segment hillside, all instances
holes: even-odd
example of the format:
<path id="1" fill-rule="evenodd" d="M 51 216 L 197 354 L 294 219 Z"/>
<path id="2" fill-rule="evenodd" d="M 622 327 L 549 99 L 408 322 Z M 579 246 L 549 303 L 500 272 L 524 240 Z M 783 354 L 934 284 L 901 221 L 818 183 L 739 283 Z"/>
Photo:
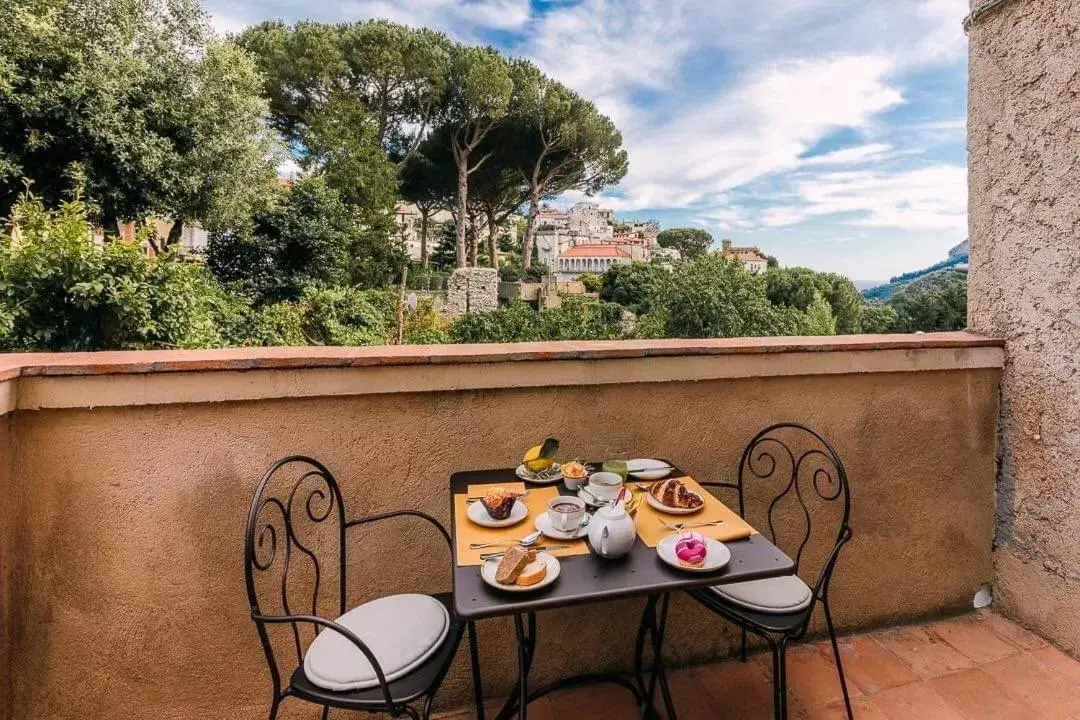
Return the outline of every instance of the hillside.
<path id="1" fill-rule="evenodd" d="M 966 273 L 969 258 L 967 240 L 951 249 L 947 259 L 926 268 L 906 273 L 890 278 L 889 283 L 864 290 L 863 295 L 869 300 L 887 301 L 898 291 L 912 283 L 926 277 L 945 270 L 954 270 Z"/>

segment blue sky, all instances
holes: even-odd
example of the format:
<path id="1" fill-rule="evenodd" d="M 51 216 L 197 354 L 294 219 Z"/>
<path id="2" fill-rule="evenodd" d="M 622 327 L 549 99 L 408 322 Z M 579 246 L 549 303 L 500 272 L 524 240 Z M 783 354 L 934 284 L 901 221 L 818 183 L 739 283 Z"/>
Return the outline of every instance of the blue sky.
<path id="1" fill-rule="evenodd" d="M 742 244 L 756 244 L 785 263 L 841 272 L 858 281 L 878 280 L 943 259 L 948 248 L 966 238 L 966 40 L 960 27 L 968 2 L 964 0 L 206 0 L 218 29 L 226 33 L 266 18 L 336 21 L 384 17 L 411 25 L 436 27 L 463 41 L 490 43 L 512 55 L 529 57 L 555 77 L 596 102 L 622 129 L 632 168 L 624 181 L 598 199 L 623 217 L 658 218 L 663 226 L 696 225 Z"/>

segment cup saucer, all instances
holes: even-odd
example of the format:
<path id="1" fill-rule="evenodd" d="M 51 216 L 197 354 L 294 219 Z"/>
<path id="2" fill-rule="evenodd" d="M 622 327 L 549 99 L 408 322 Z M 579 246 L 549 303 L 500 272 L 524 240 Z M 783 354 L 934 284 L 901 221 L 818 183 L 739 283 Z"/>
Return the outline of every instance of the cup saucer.
<path id="1" fill-rule="evenodd" d="M 534 522 L 536 529 L 549 538 L 560 540 L 573 540 L 582 538 L 586 536 L 588 532 L 588 519 L 591 517 L 586 513 L 586 520 L 576 531 L 570 532 L 559 530 L 555 528 L 547 511 L 537 515 Z"/>

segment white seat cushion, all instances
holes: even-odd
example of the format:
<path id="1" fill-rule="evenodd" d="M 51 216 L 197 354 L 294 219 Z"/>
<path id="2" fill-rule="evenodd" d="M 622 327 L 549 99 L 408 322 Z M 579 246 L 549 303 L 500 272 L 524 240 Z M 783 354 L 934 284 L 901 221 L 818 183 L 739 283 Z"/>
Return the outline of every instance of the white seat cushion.
<path id="1" fill-rule="evenodd" d="M 812 603 L 813 593 L 810 587 L 796 575 L 777 577 L 716 586 L 711 588 L 716 594 L 736 605 L 758 612 L 774 614 L 789 614 L 804 610 Z"/>
<path id="2" fill-rule="evenodd" d="M 353 632 L 371 651 L 381 667 L 388 682 L 404 676 L 430 658 L 446 639 L 450 626 L 449 614 L 444 604 L 432 597 L 420 594 L 402 594 L 380 598 L 357 607 L 338 618 L 336 622 Z M 304 671 L 311 684 L 333 691 L 357 690 L 378 686 L 378 681 L 373 667 L 366 657 L 351 641 L 332 629 L 323 628 L 308 649 L 304 659 Z"/>

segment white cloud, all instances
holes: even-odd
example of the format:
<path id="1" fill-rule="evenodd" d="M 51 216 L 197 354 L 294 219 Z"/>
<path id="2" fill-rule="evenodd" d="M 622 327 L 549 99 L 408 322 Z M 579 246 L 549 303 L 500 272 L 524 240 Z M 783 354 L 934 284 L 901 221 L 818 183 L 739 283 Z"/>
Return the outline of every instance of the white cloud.
<path id="1" fill-rule="evenodd" d="M 762 224 L 767 227 L 781 227 L 799 224 L 811 218 L 831 215 L 854 214 L 842 222 L 847 225 L 863 227 L 955 230 L 965 230 L 967 221 L 966 168 L 940 164 L 923 168 L 889 173 L 878 171 L 830 172 L 797 181 L 794 185 L 800 201 L 796 204 L 769 208 L 762 215 Z"/>
<path id="2" fill-rule="evenodd" d="M 626 136 L 631 149 L 631 171 L 621 186 L 626 195 L 622 203 L 625 208 L 685 207 L 770 174 L 796 168 L 800 157 L 828 133 L 839 128 L 867 126 L 874 114 L 902 102 L 901 93 L 884 79 L 894 67 L 889 60 L 870 56 L 798 61 L 776 65 L 759 72 L 721 99 L 690 111 L 672 122 L 635 128 Z"/>
<path id="3" fill-rule="evenodd" d="M 809 166 L 840 165 L 860 164 L 884 159 L 890 156 L 893 148 L 890 144 L 872 143 L 837 150 L 800 159 L 800 165 L 805 167 Z"/>

